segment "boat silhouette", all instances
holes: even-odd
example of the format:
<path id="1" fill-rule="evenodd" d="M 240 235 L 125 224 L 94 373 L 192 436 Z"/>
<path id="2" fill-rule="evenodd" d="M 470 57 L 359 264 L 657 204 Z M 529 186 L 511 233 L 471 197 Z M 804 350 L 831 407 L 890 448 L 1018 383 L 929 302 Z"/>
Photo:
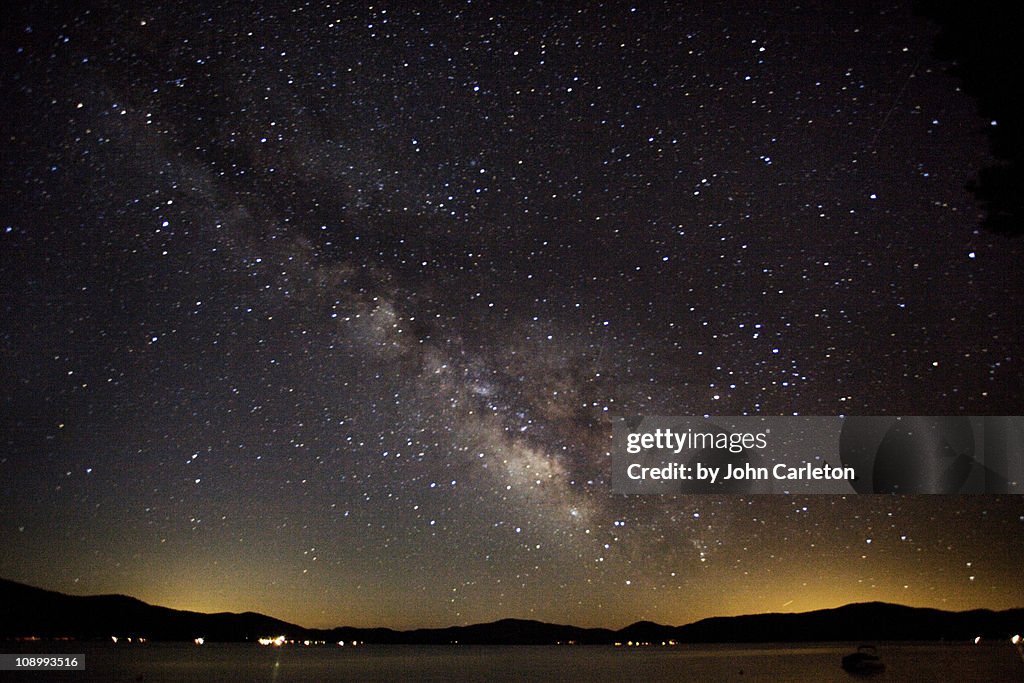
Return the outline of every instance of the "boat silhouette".
<path id="1" fill-rule="evenodd" d="M 885 665 L 881 660 L 877 653 L 877 649 L 871 645 L 861 645 L 856 652 L 843 657 L 841 666 L 845 670 L 850 673 L 861 675 L 873 675 L 878 674 L 884 671 Z"/>

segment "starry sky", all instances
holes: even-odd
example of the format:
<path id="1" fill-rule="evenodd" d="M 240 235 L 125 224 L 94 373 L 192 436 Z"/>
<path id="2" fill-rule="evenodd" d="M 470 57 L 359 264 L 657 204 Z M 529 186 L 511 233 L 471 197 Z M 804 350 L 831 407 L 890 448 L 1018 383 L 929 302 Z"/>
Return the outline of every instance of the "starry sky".
<path id="1" fill-rule="evenodd" d="M 642 618 L 676 625 L 711 615 L 806 610 L 872 599 L 952 609 L 1022 606 L 1024 498 L 1009 496 L 618 496 L 610 488 L 611 417 L 622 415 L 1020 414 L 1022 240 L 982 228 L 983 210 L 966 186 L 993 160 L 985 132 L 994 127 L 933 48 L 940 28 L 899 2 L 493 3 L 40 2 L 4 11 L 0 191 L 0 576 L 73 594 L 122 593 L 167 606 L 204 611 L 258 611 L 308 626 L 441 626 L 515 617 L 616 628 Z"/>

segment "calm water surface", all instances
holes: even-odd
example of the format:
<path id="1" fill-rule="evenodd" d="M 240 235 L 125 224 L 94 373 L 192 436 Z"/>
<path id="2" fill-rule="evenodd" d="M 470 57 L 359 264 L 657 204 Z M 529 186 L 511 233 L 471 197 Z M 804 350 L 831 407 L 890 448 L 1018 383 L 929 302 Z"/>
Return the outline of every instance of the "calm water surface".
<path id="1" fill-rule="evenodd" d="M 668 648 L 632 648 L 604 646 L 555 647 L 419 646 L 311 647 L 270 648 L 238 644 L 208 644 L 201 647 L 182 644 L 116 645 L 103 643 L 62 643 L 4 647 L 5 652 L 85 653 L 86 672 L 43 673 L 39 672 L 0 673 L 2 680 L 50 681 L 55 680 L 146 682 L 200 681 L 205 682 L 412 681 L 603 681 L 638 680 L 647 683 L 662 681 L 897 681 L 1024 681 L 1024 665 L 1009 643 L 973 645 L 904 644 L 880 645 L 879 652 L 888 667 L 882 675 L 860 679 L 841 670 L 840 657 L 856 649 L 855 644 L 716 646 L 683 646 Z"/>

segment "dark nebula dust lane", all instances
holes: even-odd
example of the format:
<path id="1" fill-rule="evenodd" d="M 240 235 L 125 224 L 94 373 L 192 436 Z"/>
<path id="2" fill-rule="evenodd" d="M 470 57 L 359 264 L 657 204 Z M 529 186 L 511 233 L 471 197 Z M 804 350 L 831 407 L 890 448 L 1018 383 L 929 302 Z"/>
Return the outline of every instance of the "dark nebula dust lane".
<path id="1" fill-rule="evenodd" d="M 70 593 L 125 593 L 158 604 L 202 611 L 255 610 L 309 626 L 438 626 L 514 617 L 615 627 L 643 618 L 676 625 L 711 615 L 812 609 L 871 599 L 955 609 L 1020 606 L 1024 501 L 1012 496 L 616 496 L 610 486 L 611 417 L 621 415 L 1019 414 L 1022 241 L 989 231 L 968 183 L 993 161 L 978 106 L 934 49 L 939 27 L 899 2 L 766 8 L 762 3 L 617 3 L 508 7 L 489 2 L 351 5 L 215 2 L 192 8 L 164 3 L 32 3 L 3 19 L 0 241 L 0 576 Z"/>

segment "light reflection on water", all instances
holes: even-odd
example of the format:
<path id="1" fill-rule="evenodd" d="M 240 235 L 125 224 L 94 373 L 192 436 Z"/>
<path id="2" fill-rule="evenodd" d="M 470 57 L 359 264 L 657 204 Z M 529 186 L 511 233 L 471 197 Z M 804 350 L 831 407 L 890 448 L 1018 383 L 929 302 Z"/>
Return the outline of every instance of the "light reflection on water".
<path id="1" fill-rule="evenodd" d="M 294 647 L 268 648 L 244 644 L 155 644 L 124 646 L 102 643 L 37 644 L 4 648 L 9 652 L 85 653 L 86 670 L 56 674 L 22 673 L 21 677 L 38 680 L 113 681 L 204 681 L 232 683 L 259 681 L 282 683 L 313 681 L 394 681 L 398 680 L 463 681 L 559 680 L 563 681 L 640 680 L 646 683 L 662 681 L 860 681 L 839 668 L 841 657 L 856 649 L 856 644 L 742 645 L 713 645 L 637 648 L 619 648 L 608 646 L 434 646 Z M 981 644 L 880 644 L 879 651 L 888 668 L 870 681 L 1024 681 L 1024 666 L 1009 642 Z"/>

